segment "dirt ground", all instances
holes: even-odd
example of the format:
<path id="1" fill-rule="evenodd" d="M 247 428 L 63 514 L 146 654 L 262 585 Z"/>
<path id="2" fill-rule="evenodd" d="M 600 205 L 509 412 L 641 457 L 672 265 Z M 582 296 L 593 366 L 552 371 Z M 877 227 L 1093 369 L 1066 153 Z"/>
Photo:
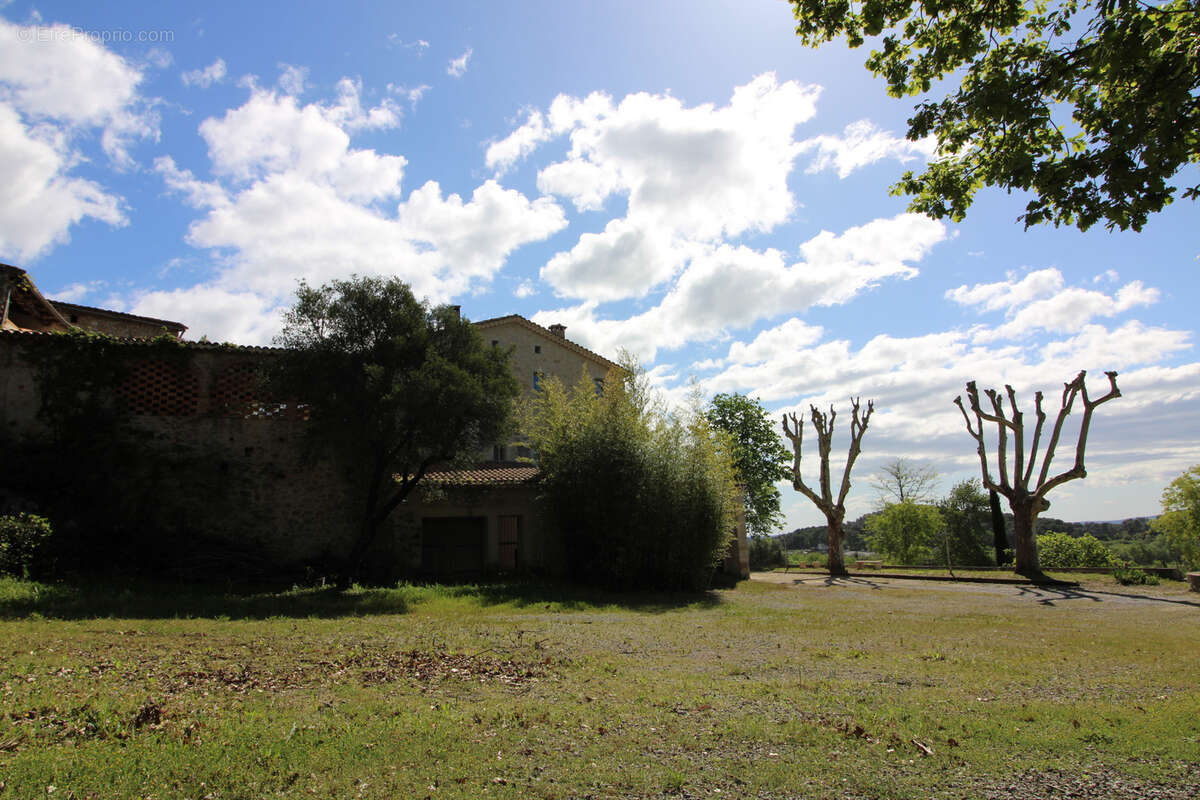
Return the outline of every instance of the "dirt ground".
<path id="1" fill-rule="evenodd" d="M 946 580 L 938 581 L 856 575 L 840 578 L 817 574 L 766 572 L 751 573 L 751 580 L 808 588 L 833 587 L 862 591 L 904 591 L 955 592 L 1011 598 L 1045 605 L 1075 601 L 1118 604 L 1165 604 L 1192 607 L 1200 611 L 1200 593 L 1190 592 L 1186 583 L 1165 581 L 1158 586 L 1138 586 L 1124 587 L 1111 582 L 1084 581 L 1077 587 L 1054 587 L 1029 584 L 996 584 Z"/>

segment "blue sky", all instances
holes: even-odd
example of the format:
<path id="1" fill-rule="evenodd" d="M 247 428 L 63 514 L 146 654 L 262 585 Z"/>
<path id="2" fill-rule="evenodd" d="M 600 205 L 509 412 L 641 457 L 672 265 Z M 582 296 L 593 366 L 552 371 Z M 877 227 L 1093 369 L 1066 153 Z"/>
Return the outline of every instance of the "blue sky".
<path id="1" fill-rule="evenodd" d="M 852 394 L 876 401 L 848 512 L 853 518 L 876 502 L 867 480 L 883 463 L 902 456 L 934 465 L 943 490 L 978 471 L 978 461 L 952 401 L 968 379 L 990 387 L 1011 383 L 1027 408 L 1040 388 L 1053 404 L 1063 382 L 1087 368 L 1095 395 L 1104 391 L 1103 370 L 1118 369 L 1124 396 L 1098 409 L 1088 450 L 1089 478 L 1056 489 L 1049 514 L 1076 521 L 1156 513 L 1163 485 L 1200 459 L 1200 363 L 1195 348 L 1199 238 L 1195 204 L 1180 200 L 1138 234 L 1021 227 L 1022 197 L 985 189 L 961 225 L 911 215 L 887 190 L 905 168 L 921 166 L 934 149 L 902 138 L 911 101 L 892 100 L 862 66 L 867 51 L 803 48 L 793 36 L 789 5 L 775 0 L 733 2 L 210 4 L 186 10 L 173 4 L 10 3 L 0 6 L 0 170 L 9 189 L 0 200 L 0 259 L 26 268 L 51 297 L 184 321 L 191 337 L 269 344 L 298 279 L 316 283 L 353 273 L 399 275 L 432 301 L 459 303 L 472 319 L 515 313 L 568 326 L 567 336 L 612 357 L 622 347 L 638 355 L 667 397 L 682 399 L 694 377 L 703 392 L 737 391 L 757 396 L 773 414 L 834 404 L 844 421 Z M 788 527 L 821 521 L 809 502 L 785 487 Z"/>

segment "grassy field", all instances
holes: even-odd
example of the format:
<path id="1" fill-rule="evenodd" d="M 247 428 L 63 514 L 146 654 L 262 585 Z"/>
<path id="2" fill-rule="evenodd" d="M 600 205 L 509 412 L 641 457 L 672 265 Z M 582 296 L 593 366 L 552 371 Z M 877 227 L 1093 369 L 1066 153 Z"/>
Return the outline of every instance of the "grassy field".
<path id="1" fill-rule="evenodd" d="M 240 595 L 150 587 L 79 589 L 0 580 L 0 797 L 29 798 L 551 798 L 700 797 L 1188 798 L 1200 784 L 1200 600 L 1177 583 L 1132 589 L 1089 577 L 1077 591 L 988 586 L 979 591 L 856 580 L 830 585 L 809 575 L 802 585 L 751 582 L 698 597 L 618 597 L 540 586 L 410 587 Z"/>

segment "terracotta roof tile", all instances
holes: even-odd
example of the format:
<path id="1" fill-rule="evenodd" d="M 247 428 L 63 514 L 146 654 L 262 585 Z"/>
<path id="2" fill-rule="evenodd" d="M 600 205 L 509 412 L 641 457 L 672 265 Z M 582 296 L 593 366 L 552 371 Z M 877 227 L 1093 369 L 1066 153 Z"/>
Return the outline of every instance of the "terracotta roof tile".
<path id="1" fill-rule="evenodd" d="M 452 469 L 436 469 L 426 474 L 425 480 L 432 484 L 448 486 L 514 486 L 530 483 L 537 477 L 539 470 L 535 465 L 515 462 L 483 462 L 468 468 Z"/>

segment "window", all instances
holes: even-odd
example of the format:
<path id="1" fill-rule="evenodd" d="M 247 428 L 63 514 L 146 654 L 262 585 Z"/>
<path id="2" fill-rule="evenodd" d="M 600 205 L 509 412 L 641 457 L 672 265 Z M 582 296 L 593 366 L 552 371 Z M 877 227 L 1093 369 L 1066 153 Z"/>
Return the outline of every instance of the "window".
<path id="1" fill-rule="evenodd" d="M 540 354 L 541 352 L 541 346 L 539 345 L 534 345 L 534 350 L 535 354 Z"/>
<path id="2" fill-rule="evenodd" d="M 492 347 L 498 347 L 499 345 L 499 340 L 492 339 L 491 342 Z"/>
<path id="3" fill-rule="evenodd" d="M 541 382 L 543 375 L 541 371 L 534 371 L 533 376 L 533 387 L 535 391 L 542 391 Z"/>
<path id="4" fill-rule="evenodd" d="M 598 396 L 603 396 L 604 390 L 604 382 L 602 378 L 593 378 L 594 382 L 595 394 Z"/>
<path id="5" fill-rule="evenodd" d="M 493 448 L 493 461 L 502 462 L 506 460 L 506 446 L 497 443 Z"/>

